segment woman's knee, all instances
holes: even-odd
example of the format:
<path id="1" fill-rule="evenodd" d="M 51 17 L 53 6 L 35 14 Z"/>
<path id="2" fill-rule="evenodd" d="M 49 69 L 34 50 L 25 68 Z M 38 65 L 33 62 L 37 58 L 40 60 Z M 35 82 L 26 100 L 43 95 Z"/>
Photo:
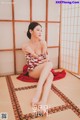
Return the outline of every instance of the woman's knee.
<path id="1" fill-rule="evenodd" d="M 49 78 L 53 80 L 54 76 L 51 71 L 49 74 Z"/>
<path id="2" fill-rule="evenodd" d="M 54 78 L 53 74 L 50 72 L 45 83 L 49 84 L 52 83 L 52 82 Z"/>
<path id="3" fill-rule="evenodd" d="M 46 63 L 46 67 L 47 65 L 51 70 L 53 67 L 52 61 L 51 63 L 50 61 Z"/>

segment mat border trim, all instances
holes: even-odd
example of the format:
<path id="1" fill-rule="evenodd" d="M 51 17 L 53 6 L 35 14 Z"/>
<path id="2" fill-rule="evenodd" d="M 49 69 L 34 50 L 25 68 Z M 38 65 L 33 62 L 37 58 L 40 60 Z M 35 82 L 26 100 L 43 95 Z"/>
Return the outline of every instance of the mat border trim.
<path id="1" fill-rule="evenodd" d="M 16 92 L 22 90 L 26 90 L 34 88 L 36 88 L 37 85 L 26 86 L 24 87 L 15 88 L 12 81 L 11 76 L 7 76 L 6 79 L 8 87 L 11 100 L 14 112 L 14 113 L 16 120 L 26 120 L 33 119 L 38 117 L 40 116 L 36 116 L 35 113 L 31 113 L 27 114 L 24 115 L 22 112 L 19 102 L 17 97 Z M 71 109 L 80 119 L 80 109 L 67 97 L 57 88 L 52 84 L 51 90 L 60 98 L 62 99 L 62 101 L 66 104 L 64 105 L 53 107 L 48 109 L 48 114 L 50 114 L 62 111 L 69 109 Z"/>

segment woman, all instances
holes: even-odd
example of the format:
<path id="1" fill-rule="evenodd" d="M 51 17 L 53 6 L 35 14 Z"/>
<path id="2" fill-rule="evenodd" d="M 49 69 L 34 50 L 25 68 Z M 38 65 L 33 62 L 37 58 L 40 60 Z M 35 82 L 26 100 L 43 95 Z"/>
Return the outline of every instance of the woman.
<path id="1" fill-rule="evenodd" d="M 23 43 L 22 49 L 25 55 L 27 61 L 28 67 L 29 65 L 28 70 L 28 72 L 29 76 L 35 78 L 39 79 L 37 86 L 37 90 L 33 99 L 32 100 L 32 106 L 36 105 L 34 104 L 38 105 L 42 105 L 42 106 L 46 105 L 47 100 L 51 86 L 53 79 L 54 76 L 53 75 L 51 72 L 52 66 L 53 68 L 52 64 L 48 58 L 47 51 L 47 47 L 46 42 L 41 40 L 42 34 L 42 27 L 39 23 L 35 22 L 31 22 L 28 28 L 27 35 L 30 40 L 26 42 L 28 43 L 24 44 Z M 42 98 L 41 96 L 42 94 Z"/>

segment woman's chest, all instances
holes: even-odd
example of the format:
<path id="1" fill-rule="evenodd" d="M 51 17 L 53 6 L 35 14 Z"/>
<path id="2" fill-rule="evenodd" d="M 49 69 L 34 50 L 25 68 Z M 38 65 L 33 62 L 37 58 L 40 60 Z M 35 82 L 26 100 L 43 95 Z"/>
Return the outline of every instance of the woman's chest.
<path id="1" fill-rule="evenodd" d="M 42 53 L 42 49 L 41 45 L 35 45 L 37 46 L 33 46 L 33 48 L 32 48 L 37 55 L 38 53 L 38 55 Z"/>

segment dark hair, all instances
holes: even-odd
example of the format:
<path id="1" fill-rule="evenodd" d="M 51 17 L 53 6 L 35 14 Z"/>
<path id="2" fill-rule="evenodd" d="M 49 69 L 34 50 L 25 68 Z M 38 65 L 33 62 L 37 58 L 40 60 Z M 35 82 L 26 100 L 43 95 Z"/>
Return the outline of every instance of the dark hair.
<path id="1" fill-rule="evenodd" d="M 30 40 L 31 36 L 30 29 L 33 30 L 36 26 L 40 25 L 42 27 L 39 23 L 35 22 L 31 22 L 28 27 L 27 36 Z"/>

